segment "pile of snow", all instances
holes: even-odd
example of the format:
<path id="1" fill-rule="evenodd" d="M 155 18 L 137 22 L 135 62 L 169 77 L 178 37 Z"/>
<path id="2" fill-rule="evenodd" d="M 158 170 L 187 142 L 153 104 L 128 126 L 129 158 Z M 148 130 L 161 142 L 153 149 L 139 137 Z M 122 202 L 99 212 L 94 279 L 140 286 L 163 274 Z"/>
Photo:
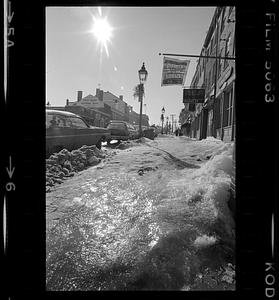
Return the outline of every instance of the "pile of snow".
<path id="1" fill-rule="evenodd" d="M 126 140 L 128 141 L 121 141 L 120 144 L 115 147 L 117 149 L 118 149 L 122 150 L 127 149 L 133 146 L 134 146 L 130 140 Z"/>
<path id="2" fill-rule="evenodd" d="M 211 143 L 224 144 L 224 142 L 222 140 L 214 138 L 215 137 L 209 136 L 211 137 L 207 137 L 207 138 L 200 141 L 202 143 L 207 144 Z"/>
<path id="3" fill-rule="evenodd" d="M 141 138 L 135 140 L 131 140 L 123 141 L 118 145 L 114 148 L 118 149 L 122 149 L 121 150 L 127 149 L 131 147 L 138 146 L 140 144 L 148 143 L 152 142 L 152 140 L 145 137 L 141 137 Z"/>
<path id="4" fill-rule="evenodd" d="M 57 184 L 61 183 L 67 178 L 73 176 L 77 172 L 81 171 L 87 167 L 95 165 L 99 163 L 106 155 L 104 151 L 98 149 L 95 145 L 89 146 L 84 145 L 80 148 L 71 152 L 66 149 L 61 150 L 61 151 L 50 156 L 46 161 L 46 184 L 47 192 L 51 189 L 49 188 Z"/>
<path id="5" fill-rule="evenodd" d="M 215 144 L 216 147 L 205 148 L 206 152 L 210 152 L 211 158 L 203 163 L 199 169 L 192 170 L 184 169 L 172 174 L 170 172 L 165 179 L 173 178 L 166 183 L 166 187 L 164 188 L 165 198 L 162 203 L 163 213 L 169 219 L 170 213 L 177 218 L 185 218 L 186 223 L 193 224 L 201 223 L 203 228 L 211 228 L 216 224 L 220 224 L 216 227 L 222 227 L 219 233 L 229 238 L 234 238 L 234 229 L 235 225 L 228 203 L 231 198 L 231 186 L 233 178 L 233 160 L 232 156 L 233 148 L 233 143 L 227 144 L 219 140 L 213 138 L 209 138 L 199 143 L 207 144 L 211 146 Z"/>
<path id="6" fill-rule="evenodd" d="M 217 242 L 217 238 L 213 236 L 209 236 L 205 234 L 201 235 L 203 236 L 199 236 L 195 239 L 194 243 L 194 246 L 198 248 L 207 247 L 212 245 L 216 243 Z"/>
<path id="7" fill-rule="evenodd" d="M 133 141 L 135 143 L 146 143 L 147 141 L 151 141 L 151 140 L 145 137 L 142 137 L 138 139 Z"/>

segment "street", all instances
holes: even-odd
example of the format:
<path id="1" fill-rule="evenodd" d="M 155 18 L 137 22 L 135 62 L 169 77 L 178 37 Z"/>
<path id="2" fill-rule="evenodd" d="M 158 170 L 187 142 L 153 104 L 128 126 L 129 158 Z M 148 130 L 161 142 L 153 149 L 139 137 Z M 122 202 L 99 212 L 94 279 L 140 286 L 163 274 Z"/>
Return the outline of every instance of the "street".
<path id="1" fill-rule="evenodd" d="M 58 185 L 46 194 L 46 290 L 157 290 L 235 289 L 234 276 L 234 221 L 227 203 L 231 198 L 230 187 L 232 180 L 232 143 L 225 143 L 212 137 L 201 141 L 182 136 L 160 135 L 154 141 L 144 138 L 124 143 L 114 148 L 106 147 L 106 157 L 98 164 L 82 171 Z"/>

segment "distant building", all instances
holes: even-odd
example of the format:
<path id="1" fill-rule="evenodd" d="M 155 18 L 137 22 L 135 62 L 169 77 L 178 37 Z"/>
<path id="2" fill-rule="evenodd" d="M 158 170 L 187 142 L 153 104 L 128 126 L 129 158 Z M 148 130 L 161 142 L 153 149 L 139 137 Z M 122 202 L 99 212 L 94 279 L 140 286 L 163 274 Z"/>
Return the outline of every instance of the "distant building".
<path id="1" fill-rule="evenodd" d="M 71 102 L 68 100 L 66 100 L 66 105 L 64 108 L 64 110 L 70 111 L 79 115 L 86 119 L 89 124 L 94 126 L 105 127 L 107 126 L 110 120 L 121 120 L 129 122 L 132 124 L 139 124 L 139 114 L 133 111 L 132 105 L 131 107 L 123 100 L 123 96 L 121 94 L 119 97 L 108 91 L 106 92 L 98 88 L 96 90 L 96 95 L 90 94 L 84 97 L 82 91 L 77 91 L 77 101 Z M 142 117 L 142 126 L 149 126 L 149 119 L 147 115 L 143 114 Z"/>
<path id="2" fill-rule="evenodd" d="M 104 103 L 96 96 L 90 94 L 85 97 L 82 97 L 82 91 L 78 91 L 77 101 L 71 103 L 68 99 L 64 110 L 70 111 L 79 115 L 83 117 L 90 125 L 100 127 L 106 127 L 109 122 L 111 118 L 111 111 L 109 106 Z"/>
<path id="3" fill-rule="evenodd" d="M 118 97 L 111 93 L 112 92 L 106 91 L 108 92 L 103 92 L 103 102 L 105 103 L 111 107 L 112 115 L 112 119 L 117 120 L 124 120 L 126 119 L 125 112 L 125 103 L 123 100 L 123 96 L 120 96 Z"/>
<path id="4" fill-rule="evenodd" d="M 134 125 L 139 125 L 139 123 L 140 115 L 134 111 L 133 110 L 132 106 L 128 106 L 129 112 L 129 117 L 128 122 Z M 149 126 L 149 118 L 146 114 L 142 114 L 142 126 Z"/>

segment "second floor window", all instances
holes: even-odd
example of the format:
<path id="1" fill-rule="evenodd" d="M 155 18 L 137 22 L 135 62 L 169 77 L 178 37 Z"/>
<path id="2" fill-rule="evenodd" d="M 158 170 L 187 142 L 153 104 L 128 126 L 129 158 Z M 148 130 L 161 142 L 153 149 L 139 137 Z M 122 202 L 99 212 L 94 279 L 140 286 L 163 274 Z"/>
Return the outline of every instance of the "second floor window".
<path id="1" fill-rule="evenodd" d="M 226 41 L 225 50 L 225 57 L 229 57 L 230 50 L 229 48 L 230 46 L 231 36 L 229 35 Z M 228 65 L 228 61 L 229 60 L 225 59 L 224 64 L 224 69 L 226 69 Z"/>
<path id="2" fill-rule="evenodd" d="M 221 35 L 222 33 L 224 28 L 224 24 L 225 20 L 224 18 L 225 8 L 222 9 L 221 17 L 220 32 Z"/>

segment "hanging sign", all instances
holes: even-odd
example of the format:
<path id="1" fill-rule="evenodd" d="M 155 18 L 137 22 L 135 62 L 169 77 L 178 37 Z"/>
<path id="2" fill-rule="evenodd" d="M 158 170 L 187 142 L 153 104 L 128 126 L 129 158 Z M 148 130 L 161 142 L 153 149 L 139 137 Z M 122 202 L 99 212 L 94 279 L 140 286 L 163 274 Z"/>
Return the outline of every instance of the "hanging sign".
<path id="1" fill-rule="evenodd" d="M 183 60 L 166 57 L 164 57 L 162 75 L 161 86 L 174 85 L 183 85 L 185 80 L 189 65 L 190 61 L 191 60 Z"/>
<path id="2" fill-rule="evenodd" d="M 199 103 L 203 103 L 205 99 L 205 89 L 183 89 L 183 103 L 194 103 L 192 104 Z"/>

